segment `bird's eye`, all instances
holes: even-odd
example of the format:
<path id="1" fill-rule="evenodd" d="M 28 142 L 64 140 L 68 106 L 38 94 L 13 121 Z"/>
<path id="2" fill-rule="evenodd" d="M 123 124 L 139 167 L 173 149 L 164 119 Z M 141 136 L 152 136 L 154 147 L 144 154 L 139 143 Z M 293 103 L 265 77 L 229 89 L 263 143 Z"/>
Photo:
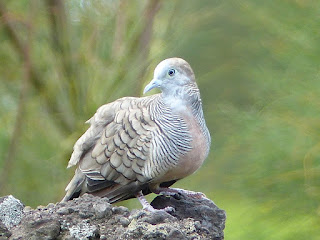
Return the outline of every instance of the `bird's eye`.
<path id="1" fill-rule="evenodd" d="M 168 75 L 172 77 L 173 75 L 174 77 L 175 71 L 176 73 L 175 69 L 169 69 L 168 71 Z"/>

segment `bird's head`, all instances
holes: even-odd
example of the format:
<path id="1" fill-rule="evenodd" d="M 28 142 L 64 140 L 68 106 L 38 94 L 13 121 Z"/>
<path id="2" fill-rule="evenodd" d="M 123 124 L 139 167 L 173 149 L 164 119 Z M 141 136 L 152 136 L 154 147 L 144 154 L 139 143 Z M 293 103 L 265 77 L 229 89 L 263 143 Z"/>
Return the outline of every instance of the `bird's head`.
<path id="1" fill-rule="evenodd" d="M 184 60 L 180 58 L 170 58 L 164 60 L 158 64 L 154 71 L 154 76 L 150 83 L 146 86 L 144 90 L 144 94 L 154 88 L 158 88 L 162 91 L 164 95 L 177 95 L 185 86 L 190 85 L 196 85 L 195 80 L 195 76 L 192 69 L 188 63 Z"/>

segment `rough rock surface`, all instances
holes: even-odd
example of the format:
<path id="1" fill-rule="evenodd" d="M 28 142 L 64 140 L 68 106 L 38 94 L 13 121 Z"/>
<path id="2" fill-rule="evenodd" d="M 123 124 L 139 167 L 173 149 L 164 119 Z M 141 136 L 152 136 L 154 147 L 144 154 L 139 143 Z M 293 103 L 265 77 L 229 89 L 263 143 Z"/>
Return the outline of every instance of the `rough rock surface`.
<path id="1" fill-rule="evenodd" d="M 135 210 L 129 211 L 126 207 L 109 205 L 107 198 L 100 198 L 85 194 L 84 196 L 65 203 L 49 204 L 47 206 L 34 209 L 27 207 L 23 209 L 23 217 L 20 224 L 15 223 L 9 227 L 6 226 L 1 218 L 0 225 L 0 240 L 5 239 L 30 239 L 34 240 L 41 239 L 105 239 L 112 240 L 121 239 L 125 240 L 136 239 L 213 239 L 217 240 L 224 239 L 224 229 L 226 216 L 224 211 L 218 208 L 212 201 L 188 198 L 180 195 L 173 197 L 158 196 L 151 204 L 156 208 L 162 208 L 166 206 L 171 206 L 175 208 L 175 212 L 169 213 L 162 211 L 151 213 L 144 210 Z M 0 210 L 1 208 L 1 197 L 0 199 Z"/>
<path id="2" fill-rule="evenodd" d="M 16 225 L 20 223 L 23 217 L 23 212 L 24 206 L 19 200 L 15 198 L 11 195 L 8 196 L 0 198 L 0 240 L 5 239 L 6 239 L 11 236 L 11 232 L 9 230 L 15 226 Z"/>

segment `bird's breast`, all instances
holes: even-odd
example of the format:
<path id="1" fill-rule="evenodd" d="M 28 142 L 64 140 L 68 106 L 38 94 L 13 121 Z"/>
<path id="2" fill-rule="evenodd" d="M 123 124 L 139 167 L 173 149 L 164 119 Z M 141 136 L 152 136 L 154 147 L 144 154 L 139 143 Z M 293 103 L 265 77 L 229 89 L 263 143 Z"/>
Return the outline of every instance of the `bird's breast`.
<path id="1" fill-rule="evenodd" d="M 170 169 L 159 179 L 156 181 L 159 182 L 181 179 L 190 175 L 200 168 L 204 161 L 207 155 L 208 149 L 208 144 L 200 125 L 196 120 L 193 115 L 187 111 L 181 114 L 186 123 L 188 128 L 192 139 L 191 144 L 191 149 L 184 154 L 179 157 L 177 164 Z"/>

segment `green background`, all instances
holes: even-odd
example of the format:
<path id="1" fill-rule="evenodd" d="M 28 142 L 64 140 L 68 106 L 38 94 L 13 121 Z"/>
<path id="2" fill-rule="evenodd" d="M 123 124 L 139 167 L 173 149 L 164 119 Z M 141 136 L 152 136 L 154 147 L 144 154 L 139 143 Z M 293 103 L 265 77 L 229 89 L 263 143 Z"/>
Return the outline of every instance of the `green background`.
<path id="1" fill-rule="evenodd" d="M 195 71 L 203 102 L 205 117 L 212 136 L 211 152 L 202 168 L 193 175 L 175 184 L 179 187 L 203 192 L 228 214 L 225 232 L 226 239 L 320 239 L 320 120 L 320 2 L 309 0 L 281 0 L 277 1 L 245 0 L 240 1 L 204 0 L 200 1 L 182 0 L 117 1 L 105 0 L 19 0 L 21 1 L 0 1 L 0 196 L 11 194 L 33 207 L 59 201 L 63 197 L 64 189 L 74 172 L 66 168 L 74 143 L 88 126 L 83 123 L 92 116 L 100 105 L 124 96 L 141 96 L 144 86 L 151 80 L 154 67 L 162 60 L 169 57 L 178 56 L 187 60 Z M 135 199 L 120 203 L 132 208 L 140 208 L 139 202 Z"/>

